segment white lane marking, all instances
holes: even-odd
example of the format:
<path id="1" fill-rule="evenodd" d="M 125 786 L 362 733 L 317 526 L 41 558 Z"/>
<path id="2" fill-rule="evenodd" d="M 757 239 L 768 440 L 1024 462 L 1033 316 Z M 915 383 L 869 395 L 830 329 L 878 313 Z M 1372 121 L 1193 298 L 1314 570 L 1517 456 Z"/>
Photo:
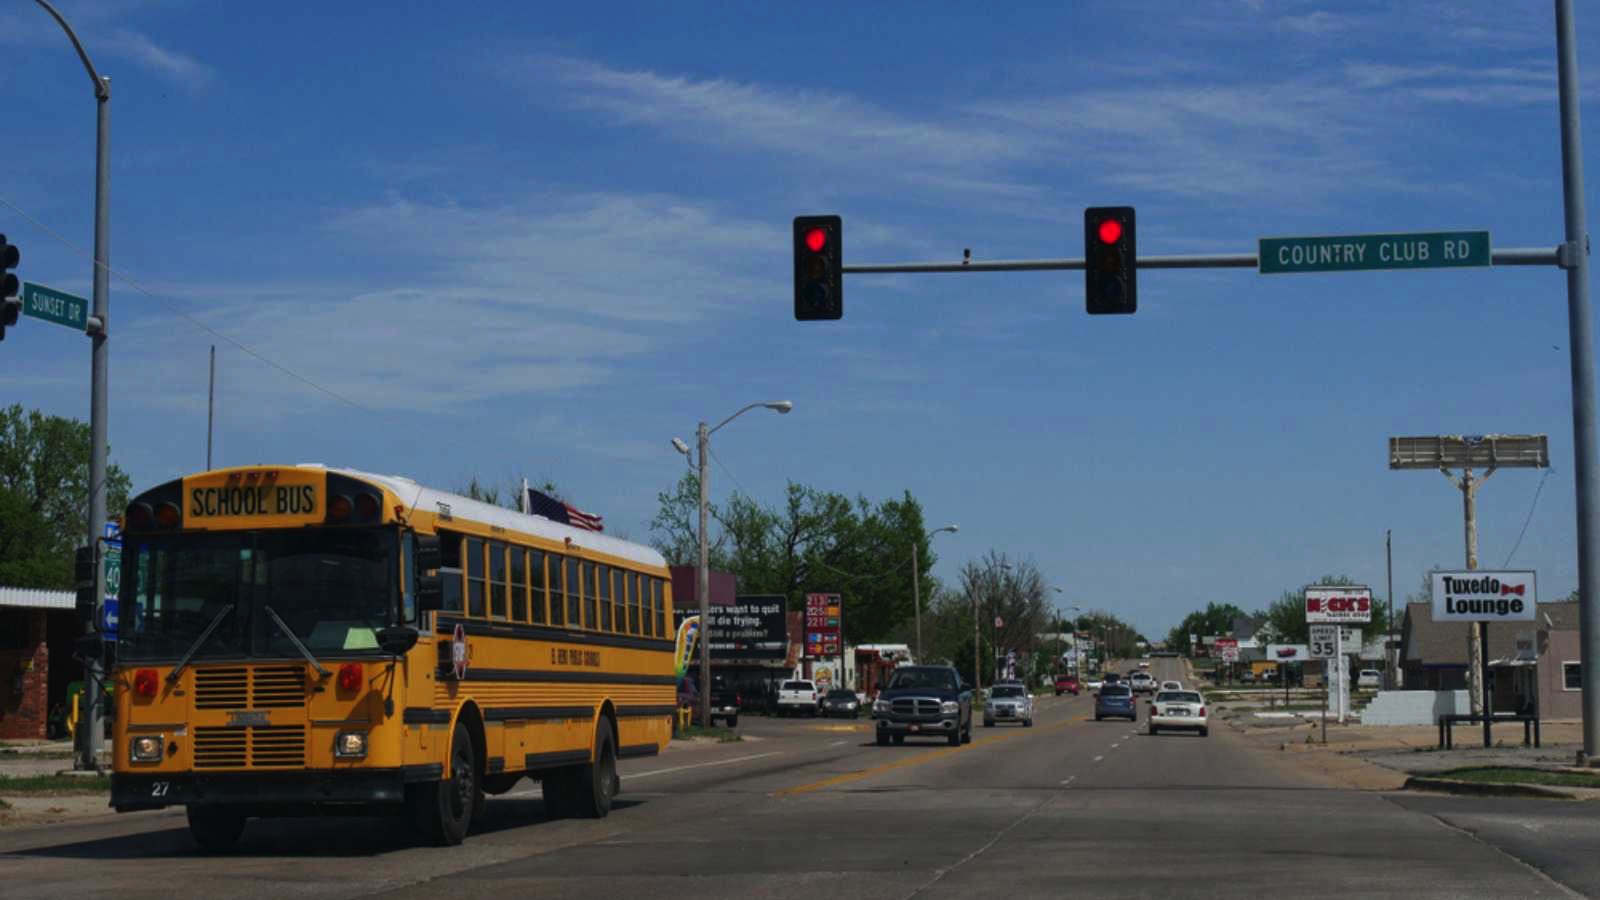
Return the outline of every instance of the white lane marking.
<path id="1" fill-rule="evenodd" d="M 1076 775 L 1073 775 L 1059 782 L 1062 785 L 1069 785 L 1076 779 Z"/>
<path id="2" fill-rule="evenodd" d="M 827 746 L 841 746 L 849 742 L 846 740 L 840 740 L 832 742 Z"/>
<path id="3" fill-rule="evenodd" d="M 774 751 L 767 753 L 743 756 L 729 759 L 695 764 L 679 766 L 633 774 L 628 774 L 623 777 L 630 780 L 673 772 L 706 767 L 725 765 L 762 758 L 781 755 L 782 751 Z"/>
<path id="4" fill-rule="evenodd" d="M 1111 749 L 1116 749 L 1120 747 L 1120 743 L 1114 743 L 1111 745 Z"/>
<path id="5" fill-rule="evenodd" d="M 1101 755 L 1099 756 L 1095 756 L 1093 761 L 1097 763 L 1103 760 L 1105 756 Z"/>

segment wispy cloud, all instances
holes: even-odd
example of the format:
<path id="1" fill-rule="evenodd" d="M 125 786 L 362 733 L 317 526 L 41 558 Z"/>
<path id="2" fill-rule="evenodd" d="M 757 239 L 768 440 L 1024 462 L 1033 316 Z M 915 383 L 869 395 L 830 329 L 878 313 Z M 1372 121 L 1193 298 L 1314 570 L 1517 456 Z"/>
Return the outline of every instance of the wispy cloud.
<path id="1" fill-rule="evenodd" d="M 139 64 L 174 81 L 185 88 L 194 89 L 204 88 L 212 82 L 215 73 L 211 67 L 186 54 L 160 46 L 143 33 L 121 28 L 102 39 L 99 45 L 112 54 Z"/>

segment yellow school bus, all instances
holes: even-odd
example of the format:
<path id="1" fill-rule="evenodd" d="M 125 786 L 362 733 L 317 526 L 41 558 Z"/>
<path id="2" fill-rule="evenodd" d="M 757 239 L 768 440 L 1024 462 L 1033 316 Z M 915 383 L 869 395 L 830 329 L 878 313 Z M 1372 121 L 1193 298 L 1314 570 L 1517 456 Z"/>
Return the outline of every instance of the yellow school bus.
<path id="1" fill-rule="evenodd" d="M 203 472 L 160 485 L 135 497 L 126 510 L 116 658 L 112 804 L 119 812 L 184 805 L 195 841 L 212 851 L 233 846 L 250 817 L 343 811 L 407 813 L 426 837 L 443 844 L 458 844 L 483 812 L 486 794 L 503 794 L 525 777 L 539 781 L 551 815 L 604 817 L 619 787 L 617 759 L 658 753 L 669 741 L 675 696 L 670 585 L 663 558 L 651 548 L 417 485 L 408 479 L 316 466 L 256 466 Z"/>

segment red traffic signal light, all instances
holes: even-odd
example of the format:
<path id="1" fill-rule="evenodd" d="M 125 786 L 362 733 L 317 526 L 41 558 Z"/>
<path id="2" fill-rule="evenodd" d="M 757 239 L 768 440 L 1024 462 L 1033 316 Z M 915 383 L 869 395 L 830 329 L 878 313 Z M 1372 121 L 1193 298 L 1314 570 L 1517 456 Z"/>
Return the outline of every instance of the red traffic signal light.
<path id="1" fill-rule="evenodd" d="M 842 219 L 835 215 L 796 217 L 794 221 L 794 316 L 797 321 L 834 320 L 842 318 Z"/>
<path id="2" fill-rule="evenodd" d="M 1136 280 L 1136 245 L 1135 212 L 1133 207 L 1098 207 L 1086 209 L 1084 214 L 1086 310 L 1091 315 L 1135 313 L 1137 307 Z"/>

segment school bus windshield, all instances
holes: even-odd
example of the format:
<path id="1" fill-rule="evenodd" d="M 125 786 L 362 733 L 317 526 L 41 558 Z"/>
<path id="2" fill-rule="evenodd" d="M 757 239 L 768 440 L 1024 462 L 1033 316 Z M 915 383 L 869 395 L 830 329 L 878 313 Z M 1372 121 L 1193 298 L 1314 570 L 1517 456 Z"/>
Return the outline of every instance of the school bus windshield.
<path id="1" fill-rule="evenodd" d="M 312 529 L 186 534 L 133 539 L 125 549 L 119 655 L 123 660 L 171 660 L 183 656 L 216 620 L 217 626 L 195 652 L 194 659 L 243 658 L 300 658 L 298 651 L 268 609 L 313 653 L 377 651 L 376 631 L 396 620 L 398 529 Z"/>

